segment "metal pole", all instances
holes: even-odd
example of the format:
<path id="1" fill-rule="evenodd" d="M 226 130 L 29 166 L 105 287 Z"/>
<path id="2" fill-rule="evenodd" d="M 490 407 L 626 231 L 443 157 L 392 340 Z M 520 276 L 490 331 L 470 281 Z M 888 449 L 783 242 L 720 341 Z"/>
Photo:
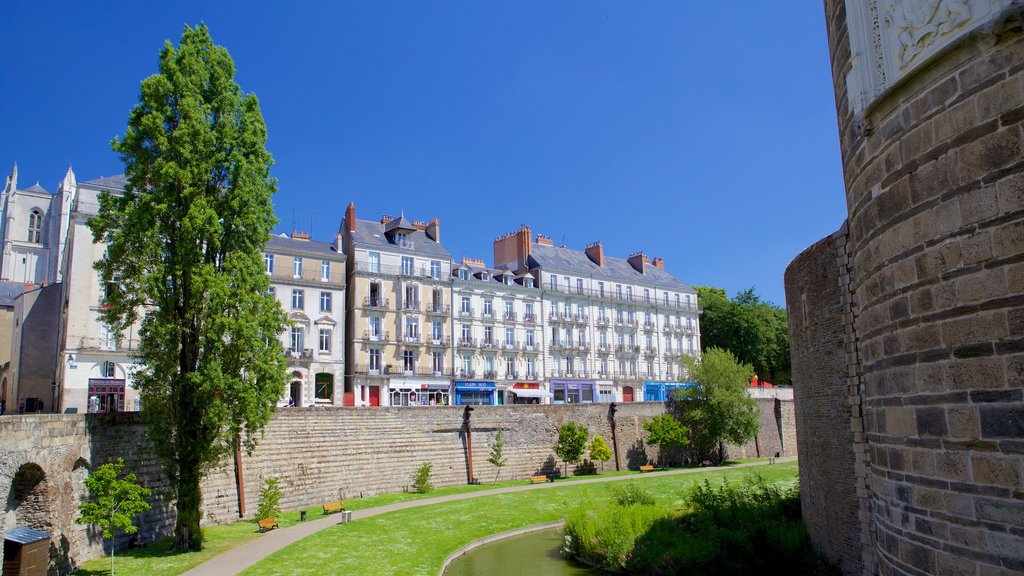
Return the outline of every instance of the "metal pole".
<path id="1" fill-rule="evenodd" d="M 616 470 L 617 471 L 621 470 L 619 447 L 617 439 L 617 428 L 615 416 L 617 410 L 616 403 L 612 402 L 609 408 L 609 417 L 611 428 Z"/>
<path id="2" fill-rule="evenodd" d="M 235 464 L 236 490 L 238 498 L 238 514 L 239 518 L 243 518 L 246 514 L 242 456 L 241 452 L 240 431 L 235 438 Z"/>
<path id="3" fill-rule="evenodd" d="M 466 432 L 467 467 L 468 484 L 474 484 L 472 449 L 471 422 L 471 412 L 474 410 L 472 406 L 466 406 L 464 413 L 464 421 Z"/>

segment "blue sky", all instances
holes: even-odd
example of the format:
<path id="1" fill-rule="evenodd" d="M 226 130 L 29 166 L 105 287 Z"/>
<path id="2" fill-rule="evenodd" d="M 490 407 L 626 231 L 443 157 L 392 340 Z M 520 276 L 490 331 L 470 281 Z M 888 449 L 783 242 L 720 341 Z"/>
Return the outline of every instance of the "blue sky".
<path id="1" fill-rule="evenodd" d="M 215 41 L 231 51 L 241 88 L 260 97 L 280 188 L 274 200 L 281 230 L 311 229 L 316 239 L 332 239 L 347 203 L 354 201 L 361 219 L 402 212 L 413 219 L 440 218 L 442 241 L 454 256 L 492 257 L 492 239 L 525 223 L 574 249 L 599 239 L 608 255 L 623 257 L 636 250 L 665 258 L 667 270 L 690 284 L 720 286 L 732 294 L 753 285 L 765 299 L 784 305 L 783 272 L 789 261 L 807 246 L 838 228 L 846 212 L 822 3 L 818 2 L 381 2 L 293 3 L 119 2 L 60 4 L 40 1 L 5 5 L 5 31 L 0 37 L 0 169 L 5 175 L 17 160 L 22 188 L 38 181 L 52 192 L 70 162 L 81 181 L 123 171 L 108 142 L 123 131 L 141 80 L 157 71 L 157 54 L 166 39 L 176 43 L 185 24 L 206 22 Z"/>

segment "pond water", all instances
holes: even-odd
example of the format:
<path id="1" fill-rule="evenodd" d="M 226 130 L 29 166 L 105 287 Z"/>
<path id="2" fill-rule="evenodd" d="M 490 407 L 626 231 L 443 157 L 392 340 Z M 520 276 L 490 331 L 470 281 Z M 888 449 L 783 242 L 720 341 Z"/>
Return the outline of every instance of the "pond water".
<path id="1" fill-rule="evenodd" d="M 481 546 L 454 560 L 445 572 L 445 576 L 590 576 L 600 573 L 563 558 L 560 551 L 563 540 L 561 528 L 552 528 L 512 537 Z"/>

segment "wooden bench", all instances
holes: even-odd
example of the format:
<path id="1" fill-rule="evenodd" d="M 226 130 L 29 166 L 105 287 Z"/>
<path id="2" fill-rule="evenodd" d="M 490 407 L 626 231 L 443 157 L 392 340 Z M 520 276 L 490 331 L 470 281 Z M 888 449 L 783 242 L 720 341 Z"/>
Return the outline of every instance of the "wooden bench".
<path id="1" fill-rule="evenodd" d="M 641 473 L 646 472 L 651 472 L 655 470 L 655 467 L 652 465 L 643 465 L 639 467 L 639 469 Z"/>
<path id="2" fill-rule="evenodd" d="M 552 481 L 548 476 L 542 475 L 536 475 L 530 477 L 531 484 L 538 483 L 542 483 Z"/>
<path id="3" fill-rule="evenodd" d="M 270 530 L 279 527 L 279 523 L 272 518 L 266 518 L 258 521 L 259 531 L 261 532 Z"/>
<path id="4" fill-rule="evenodd" d="M 339 501 L 334 502 L 326 503 L 322 505 L 323 510 L 323 514 L 329 514 L 337 512 L 341 512 L 345 510 L 343 503 Z"/>

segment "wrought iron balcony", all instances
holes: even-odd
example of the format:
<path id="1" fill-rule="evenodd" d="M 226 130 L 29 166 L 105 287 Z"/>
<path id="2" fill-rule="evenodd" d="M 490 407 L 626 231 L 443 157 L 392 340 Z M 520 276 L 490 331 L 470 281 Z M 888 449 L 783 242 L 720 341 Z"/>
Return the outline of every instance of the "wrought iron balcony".
<path id="1" fill-rule="evenodd" d="M 531 323 L 536 323 L 537 321 L 537 315 L 534 313 L 525 313 L 523 318 L 524 322 Z"/>
<path id="2" fill-rule="evenodd" d="M 407 301 L 403 302 L 402 309 L 406 311 L 421 311 L 420 301 Z"/>
<path id="3" fill-rule="evenodd" d="M 370 342 L 386 342 L 390 340 L 390 333 L 387 331 L 375 331 L 369 330 L 364 330 L 363 339 Z"/>
<path id="4" fill-rule="evenodd" d="M 308 348 L 304 348 L 300 349 L 296 348 L 287 348 L 286 351 L 286 357 L 296 359 L 311 359 L 313 355 L 313 350 Z"/>
<path id="5" fill-rule="evenodd" d="M 509 312 L 510 311 L 506 311 L 503 316 L 504 320 L 509 321 L 516 321 L 517 319 L 517 313 L 513 311 Z"/>
<path id="6" fill-rule="evenodd" d="M 461 318 L 472 318 L 474 314 L 474 311 L 472 307 L 467 308 L 460 308 L 457 315 Z"/>
<path id="7" fill-rule="evenodd" d="M 496 341 L 492 339 L 488 339 L 484 338 L 479 343 L 479 347 L 486 349 L 493 349 L 497 347 Z"/>
<path id="8" fill-rule="evenodd" d="M 363 299 L 363 308 L 380 309 L 386 309 L 390 307 L 390 302 L 388 298 L 380 298 L 382 297 L 372 298 L 368 296 Z"/>
<path id="9" fill-rule="evenodd" d="M 483 374 L 483 378 L 486 379 L 495 379 L 497 375 L 497 372 L 493 370 L 488 370 L 490 371 L 484 371 Z"/>
<path id="10" fill-rule="evenodd" d="M 476 370 L 457 370 L 457 376 L 461 378 L 466 378 L 471 379 L 476 377 Z"/>
<path id="11" fill-rule="evenodd" d="M 123 351 L 128 352 L 137 350 L 138 346 L 138 340 L 131 338 L 124 338 L 117 340 L 112 337 L 108 338 L 82 337 L 80 341 L 80 350 L 99 351 Z"/>
<path id="12" fill-rule="evenodd" d="M 401 344 L 405 345 L 414 346 L 418 346 L 423 344 L 422 338 L 418 335 L 406 335 L 402 337 Z"/>
<path id="13" fill-rule="evenodd" d="M 477 347 L 476 339 L 472 338 L 459 338 L 457 342 L 457 346 L 461 348 L 473 348 Z"/>
<path id="14" fill-rule="evenodd" d="M 444 304 L 437 304 L 431 303 L 426 306 L 426 313 L 433 315 L 446 315 L 449 313 L 450 307 Z"/>
<path id="15" fill-rule="evenodd" d="M 442 337 L 440 338 L 431 338 L 426 341 L 426 344 L 431 347 L 449 347 L 449 342 L 448 338 Z"/>
<path id="16" fill-rule="evenodd" d="M 356 364 L 354 367 L 354 373 L 358 375 L 379 376 L 383 376 L 391 373 L 389 366 L 378 366 L 371 368 L 369 364 Z"/>

